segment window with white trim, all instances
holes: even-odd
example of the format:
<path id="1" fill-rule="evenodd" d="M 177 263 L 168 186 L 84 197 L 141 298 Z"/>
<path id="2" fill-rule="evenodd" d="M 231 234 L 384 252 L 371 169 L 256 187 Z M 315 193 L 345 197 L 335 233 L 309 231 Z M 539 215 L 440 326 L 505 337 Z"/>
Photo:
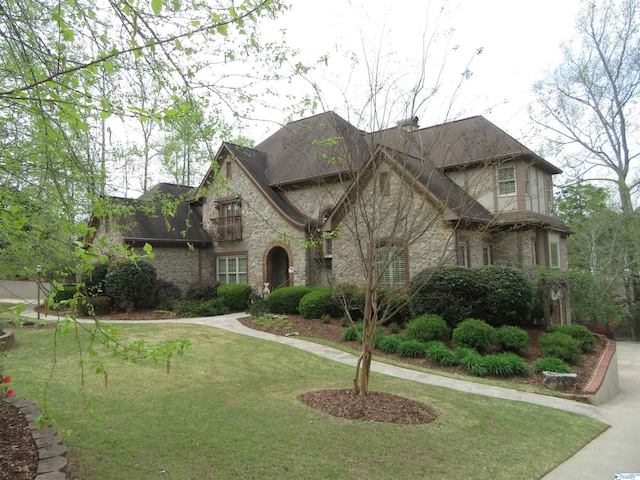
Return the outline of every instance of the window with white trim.
<path id="1" fill-rule="evenodd" d="M 516 185 L 515 166 L 509 166 L 507 167 L 500 167 L 497 169 L 498 185 L 498 192 L 499 196 L 516 195 Z"/>
<path id="2" fill-rule="evenodd" d="M 247 260 L 246 256 L 226 256 L 217 258 L 217 280 L 222 284 L 247 284 Z"/>
<path id="3" fill-rule="evenodd" d="M 406 286 L 406 274 L 407 270 L 405 253 L 403 247 L 387 244 L 377 245 L 375 251 L 376 271 L 384 270 L 381 282 L 383 286 Z"/>
<path id="4" fill-rule="evenodd" d="M 524 172 L 524 181 L 525 195 L 530 196 L 531 194 L 530 173 L 530 166 L 526 165 Z"/>

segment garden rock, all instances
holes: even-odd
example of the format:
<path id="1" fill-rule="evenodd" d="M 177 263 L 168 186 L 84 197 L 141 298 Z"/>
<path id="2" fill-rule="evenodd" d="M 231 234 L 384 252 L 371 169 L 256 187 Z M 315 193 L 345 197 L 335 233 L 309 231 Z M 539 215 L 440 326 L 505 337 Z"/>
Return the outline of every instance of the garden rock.
<path id="1" fill-rule="evenodd" d="M 560 390 L 562 391 L 575 389 L 577 378 L 577 373 L 559 373 L 547 371 L 542 371 L 544 378 L 543 383 L 547 388 L 555 390 Z"/>

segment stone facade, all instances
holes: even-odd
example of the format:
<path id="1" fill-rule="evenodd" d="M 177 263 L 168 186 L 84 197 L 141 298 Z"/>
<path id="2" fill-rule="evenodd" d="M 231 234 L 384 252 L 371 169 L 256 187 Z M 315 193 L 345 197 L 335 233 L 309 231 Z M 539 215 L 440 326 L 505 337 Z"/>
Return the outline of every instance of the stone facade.
<path id="1" fill-rule="evenodd" d="M 215 258 L 230 255 L 242 255 L 247 257 L 247 283 L 258 288 L 268 279 L 264 266 L 264 257 L 273 247 L 281 247 L 289 257 L 289 264 L 296 270 L 291 282 L 297 285 L 306 285 L 308 276 L 307 261 L 308 252 L 305 246 L 308 239 L 304 229 L 289 222 L 282 216 L 255 186 L 239 165 L 228 155 L 221 163 L 232 162 L 231 168 L 223 170 L 232 174 L 220 192 L 213 189 L 208 193 L 203 205 L 203 225 L 215 240 L 216 234 L 215 220 L 220 216 L 215 206 L 217 200 L 239 196 L 241 203 L 242 239 L 230 241 L 214 241 L 213 277 L 217 275 Z M 271 284 L 272 288 L 279 286 Z"/>

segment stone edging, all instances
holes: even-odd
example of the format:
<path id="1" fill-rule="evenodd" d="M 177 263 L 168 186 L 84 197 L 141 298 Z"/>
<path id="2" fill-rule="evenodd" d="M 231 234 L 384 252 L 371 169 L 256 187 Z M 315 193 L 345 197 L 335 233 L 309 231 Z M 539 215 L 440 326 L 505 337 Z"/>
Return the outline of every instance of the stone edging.
<path id="1" fill-rule="evenodd" d="M 21 410 L 28 422 L 30 433 L 36 444 L 38 452 L 38 467 L 35 480 L 71 480 L 71 474 L 67 457 L 67 451 L 60 437 L 55 429 L 50 427 L 44 429 L 38 428 L 35 424 L 35 420 L 42 412 L 34 403 L 19 397 L 9 397 L 2 400 Z"/>

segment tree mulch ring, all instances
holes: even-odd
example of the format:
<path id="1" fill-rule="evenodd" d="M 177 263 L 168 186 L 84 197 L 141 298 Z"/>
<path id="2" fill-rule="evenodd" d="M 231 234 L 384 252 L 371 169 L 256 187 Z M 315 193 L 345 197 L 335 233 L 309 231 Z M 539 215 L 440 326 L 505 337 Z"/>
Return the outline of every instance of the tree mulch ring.
<path id="1" fill-rule="evenodd" d="M 384 392 L 370 392 L 366 395 L 358 395 L 352 390 L 325 390 L 301 394 L 296 398 L 309 406 L 334 416 L 355 420 L 371 421 L 400 424 L 423 424 L 431 422 L 437 418 L 436 414 L 426 405 L 416 401 Z"/>

